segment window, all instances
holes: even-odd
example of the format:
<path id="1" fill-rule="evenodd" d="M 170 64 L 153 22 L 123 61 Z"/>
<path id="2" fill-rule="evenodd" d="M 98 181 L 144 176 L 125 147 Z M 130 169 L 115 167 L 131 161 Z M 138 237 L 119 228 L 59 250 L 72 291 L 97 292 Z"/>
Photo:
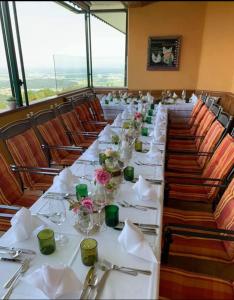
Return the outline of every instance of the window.
<path id="1" fill-rule="evenodd" d="M 19 27 L 27 85 L 29 101 L 32 101 L 49 97 L 69 90 L 82 88 L 87 86 L 86 46 L 85 37 L 85 23 L 84 14 L 77 14 L 68 10 L 52 1 L 47 1 L 43 2 L 37 1 L 16 1 Z"/>
<path id="2" fill-rule="evenodd" d="M 7 63 L 4 46 L 2 31 L 1 24 L 0 22 L 0 112 L 8 109 L 8 106 L 6 100 L 8 98 L 13 95 L 12 94 L 11 87 L 10 83 L 8 70 Z"/>
<path id="3" fill-rule="evenodd" d="M 125 42 L 126 34 L 112 27 L 94 16 L 91 16 L 91 39 L 92 55 L 93 77 L 93 85 L 96 87 L 100 86 L 105 87 L 124 87 L 125 67 Z M 126 13 L 114 13 L 117 19 L 123 16 L 126 24 Z M 107 15 L 110 13 L 102 13 L 102 15 Z M 125 28 L 125 24 L 124 23 L 122 27 Z M 101 12 L 100 15 L 101 18 Z"/>

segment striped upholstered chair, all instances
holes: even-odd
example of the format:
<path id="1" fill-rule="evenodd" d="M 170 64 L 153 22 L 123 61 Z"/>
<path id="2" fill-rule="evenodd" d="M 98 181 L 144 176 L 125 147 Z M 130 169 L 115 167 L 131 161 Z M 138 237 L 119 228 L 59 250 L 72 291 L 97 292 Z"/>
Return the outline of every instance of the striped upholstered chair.
<path id="1" fill-rule="evenodd" d="M 234 178 L 233 178 L 220 200 L 214 212 L 215 213 L 192 211 L 186 211 L 170 208 L 166 208 L 164 211 L 164 237 L 163 260 L 167 262 L 168 254 L 172 255 L 181 256 L 189 256 L 200 259 L 210 260 L 233 264 L 234 260 Z"/>
<path id="2" fill-rule="evenodd" d="M 217 145 L 222 139 L 228 130 L 231 123 L 232 118 L 229 118 L 223 125 L 221 122 L 222 113 L 219 119 L 214 121 L 201 143 L 201 144 L 197 146 L 198 151 L 184 151 L 180 153 L 174 154 L 168 154 L 166 161 L 166 171 L 180 172 L 197 173 L 201 173 L 204 167 L 211 157 L 213 152 Z"/>
<path id="3" fill-rule="evenodd" d="M 222 187 L 220 183 L 224 182 L 226 177 L 230 173 L 234 166 L 234 138 L 228 133 L 218 147 L 210 160 L 204 169 L 201 175 L 197 174 L 192 176 L 188 173 L 181 173 L 175 176 L 173 174 L 172 176 L 167 174 L 166 181 L 167 179 L 166 190 L 168 191 L 168 195 L 166 199 L 167 204 L 171 202 L 177 201 L 194 202 L 199 202 L 212 203 L 216 197 L 220 187 Z"/>
<path id="4" fill-rule="evenodd" d="M 49 150 L 48 156 L 50 155 L 53 163 L 64 166 L 71 165 L 81 154 L 85 149 L 84 147 L 72 146 L 72 142 L 70 141 L 65 129 L 62 124 L 59 118 L 55 114 L 54 110 L 44 110 L 32 116 L 33 123 L 35 127 L 35 130 L 38 130 L 38 134 L 41 136 L 41 140 L 45 149 Z"/>
<path id="5" fill-rule="evenodd" d="M 169 123 L 168 125 L 170 129 L 186 129 L 191 128 L 192 125 L 195 120 L 195 118 L 203 105 L 204 105 L 204 103 L 201 98 L 199 98 L 193 108 L 189 117 L 174 117 L 173 115 L 173 111 L 169 111 Z"/>
<path id="6" fill-rule="evenodd" d="M 57 175 L 60 169 L 51 168 L 44 152 L 41 147 L 41 144 L 35 132 L 31 127 L 31 123 L 29 119 L 24 120 L 19 120 L 13 123 L 7 125 L 1 129 L 0 133 L 0 137 L 7 147 L 9 154 L 16 165 L 14 168 L 15 171 L 19 171 L 25 188 L 28 188 L 34 190 L 46 190 L 50 187 L 53 182 L 53 176 Z"/>
<path id="7" fill-rule="evenodd" d="M 57 110 L 62 123 L 63 123 L 67 133 L 71 138 L 76 146 L 87 147 L 89 147 L 97 137 L 98 136 L 96 132 L 85 132 L 85 130 L 72 106 L 71 102 L 65 102 L 67 103 L 63 103 L 56 108 Z"/>
<path id="8" fill-rule="evenodd" d="M 233 281 L 224 280 L 219 278 L 191 272 L 185 271 L 181 269 L 162 266 L 160 270 L 160 295 L 159 299 L 162 300 L 199 300 L 229 300 L 234 299 L 234 286 Z"/>
<path id="9" fill-rule="evenodd" d="M 4 158 L 2 154 L 0 154 L 0 179 L 1 177 L 0 186 L 0 231 L 6 231 L 10 226 L 9 217 L 18 210 L 18 207 L 23 206 L 28 207 L 32 206 L 37 199 L 39 194 L 35 192 L 30 192 L 23 190 L 21 184 L 13 173 L 10 167 Z"/>

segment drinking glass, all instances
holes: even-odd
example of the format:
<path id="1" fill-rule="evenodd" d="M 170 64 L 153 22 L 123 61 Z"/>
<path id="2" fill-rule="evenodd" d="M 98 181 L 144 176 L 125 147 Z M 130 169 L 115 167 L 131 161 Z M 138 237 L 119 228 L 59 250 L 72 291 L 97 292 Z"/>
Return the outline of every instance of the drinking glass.
<path id="1" fill-rule="evenodd" d="M 94 205 L 98 212 L 98 224 L 99 229 L 103 231 L 106 228 L 102 226 L 101 217 L 101 213 L 104 207 L 106 206 L 107 202 L 106 194 L 105 189 L 103 186 L 99 185 L 97 187 L 96 185 L 96 190 L 94 194 Z"/>
<path id="2" fill-rule="evenodd" d="M 54 236 L 54 232 L 50 229 L 46 228 L 39 232 L 38 235 L 37 234 L 40 250 L 40 252 L 45 255 L 48 255 L 54 252 L 56 248 L 56 246 Z"/>
<path id="3" fill-rule="evenodd" d="M 61 233 L 61 226 L 64 222 L 66 219 L 66 210 L 64 202 L 64 200 L 58 199 L 50 199 L 49 202 L 49 218 L 53 223 L 57 224 L 59 228 L 59 232 L 57 233 L 55 233 L 55 241 L 60 245 L 64 245 L 67 241 L 67 237 Z"/>
<path id="4" fill-rule="evenodd" d="M 83 205 L 79 207 L 78 213 L 77 218 L 78 216 L 78 220 L 77 224 L 80 230 L 84 233 L 85 233 L 85 236 L 88 237 L 89 233 L 93 227 L 94 226 L 93 221 L 93 213 L 92 209 L 91 209 Z"/>

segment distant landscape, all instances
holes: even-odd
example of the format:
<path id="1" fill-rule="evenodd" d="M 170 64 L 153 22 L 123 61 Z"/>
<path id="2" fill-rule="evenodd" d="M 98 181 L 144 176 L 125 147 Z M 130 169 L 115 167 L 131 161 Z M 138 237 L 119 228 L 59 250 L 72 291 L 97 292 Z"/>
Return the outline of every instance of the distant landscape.
<path id="1" fill-rule="evenodd" d="M 62 67 L 58 69 L 51 71 L 51 70 L 36 68 L 29 70 L 25 70 L 26 74 L 29 102 L 42 99 L 55 95 L 59 93 L 81 88 L 87 86 L 87 81 L 86 68 L 75 70 L 72 68 L 68 68 Z M 97 66 L 93 68 L 93 80 L 94 86 L 119 87 L 124 87 L 124 74 L 123 67 L 119 66 L 109 67 L 105 67 Z M 7 109 L 7 104 L 6 100 L 11 94 L 10 84 L 7 70 L 0 70 L 0 109 L 3 110 Z"/>

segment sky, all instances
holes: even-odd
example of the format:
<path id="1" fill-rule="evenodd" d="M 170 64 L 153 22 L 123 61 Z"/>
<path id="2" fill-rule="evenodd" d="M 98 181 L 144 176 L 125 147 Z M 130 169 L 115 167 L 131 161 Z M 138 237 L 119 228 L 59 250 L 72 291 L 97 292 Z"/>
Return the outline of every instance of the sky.
<path id="1" fill-rule="evenodd" d="M 83 57 L 86 55 L 85 42 L 85 30 L 84 15 L 79 15 L 74 13 L 51 1 L 16 1 L 21 42 L 25 66 L 25 69 L 29 68 L 46 67 L 53 68 L 53 55 L 57 56 L 57 63 L 66 61 L 66 57 L 60 60 L 58 55 L 65 55 Z M 91 20 L 92 36 L 92 51 L 94 64 L 98 62 L 103 63 L 103 59 L 109 61 L 114 57 L 113 64 L 117 64 L 124 59 L 125 38 L 124 34 L 109 26 L 92 16 Z M 3 48 L 0 44 L 0 55 Z M 84 64 L 87 63 L 84 59 Z M 1 44 L 1 36 L 0 41 Z"/>

